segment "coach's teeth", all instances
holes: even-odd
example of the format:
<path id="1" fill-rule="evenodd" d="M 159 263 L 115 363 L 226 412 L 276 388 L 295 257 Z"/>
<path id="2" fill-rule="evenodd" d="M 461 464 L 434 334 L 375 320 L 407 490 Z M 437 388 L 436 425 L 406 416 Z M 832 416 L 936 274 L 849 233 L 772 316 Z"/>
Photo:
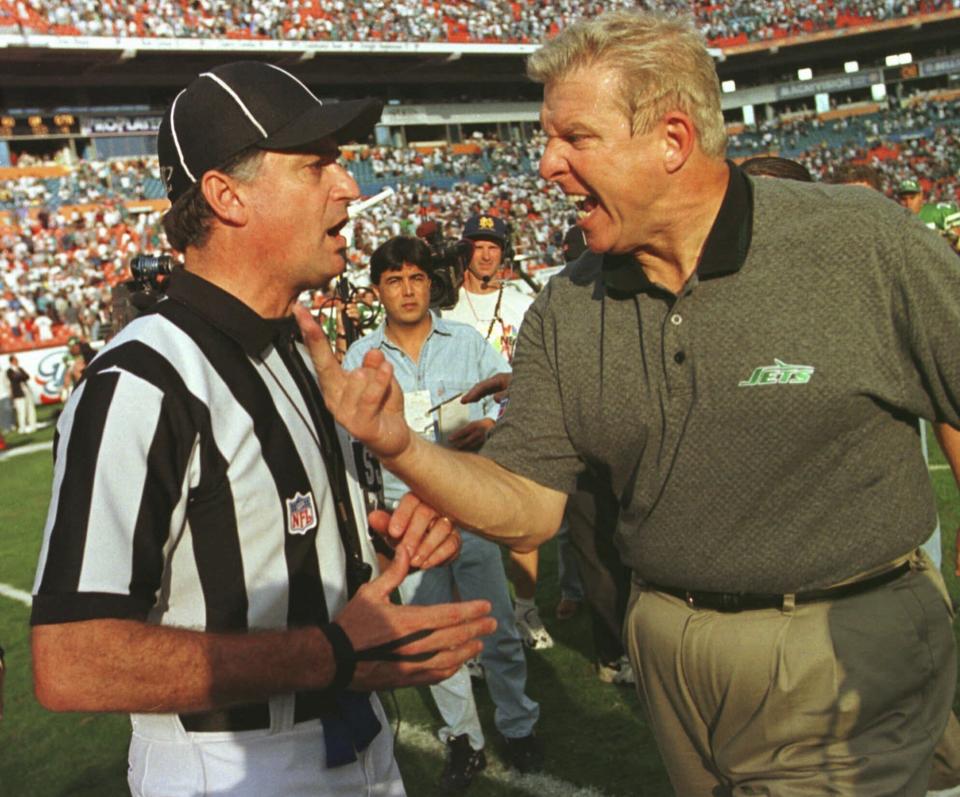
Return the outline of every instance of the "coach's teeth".
<path id="1" fill-rule="evenodd" d="M 581 219 L 588 215 L 599 205 L 599 201 L 593 195 L 584 195 L 579 198 L 576 204 L 578 218 Z"/>

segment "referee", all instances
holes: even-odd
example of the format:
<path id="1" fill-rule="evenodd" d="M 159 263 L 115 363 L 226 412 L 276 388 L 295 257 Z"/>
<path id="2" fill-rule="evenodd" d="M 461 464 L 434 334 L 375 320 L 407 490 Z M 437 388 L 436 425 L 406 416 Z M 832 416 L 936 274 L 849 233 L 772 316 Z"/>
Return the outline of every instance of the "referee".
<path id="1" fill-rule="evenodd" d="M 93 360 L 58 422 L 53 489 L 35 587 L 32 616 L 35 687 L 40 703 L 55 711 L 130 711 L 133 729 L 128 780 L 133 795 L 403 795 L 384 712 L 372 690 L 442 680 L 482 649 L 477 637 L 493 629 L 486 601 L 429 607 L 400 607 L 388 599 L 412 564 L 425 568 L 450 559 L 460 546 L 448 520 L 422 504 L 413 510 L 414 527 L 397 539 L 393 565 L 372 581 L 373 555 L 351 450 L 324 404 L 291 314 L 300 292 L 323 285 L 343 269 L 347 204 L 358 197 L 357 184 L 337 162 L 339 142 L 366 136 L 381 113 L 378 101 L 323 104 L 296 77 L 267 63 L 237 62 L 203 73 L 178 95 L 164 117 L 158 140 L 161 169 L 172 206 L 164 221 L 170 243 L 185 256 L 157 307 L 130 324 Z M 374 525 L 387 533 L 388 516 L 378 512 Z"/>

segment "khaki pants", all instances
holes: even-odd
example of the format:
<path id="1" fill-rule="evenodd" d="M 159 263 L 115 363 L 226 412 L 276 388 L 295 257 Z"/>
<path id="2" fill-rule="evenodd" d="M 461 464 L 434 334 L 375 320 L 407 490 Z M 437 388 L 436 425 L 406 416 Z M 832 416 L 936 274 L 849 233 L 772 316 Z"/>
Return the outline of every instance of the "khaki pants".
<path id="1" fill-rule="evenodd" d="M 960 785 L 960 724 L 955 714 L 951 712 L 943 735 L 935 748 L 933 760 L 933 767 L 928 784 L 928 790 L 945 790 Z"/>
<path id="2" fill-rule="evenodd" d="M 912 570 L 892 583 L 837 601 L 794 605 L 787 599 L 783 608 L 726 613 L 691 608 L 678 599 L 636 584 L 625 628 L 630 655 L 671 782 L 679 797 L 856 795 L 865 797 L 925 795 L 934 748 L 946 726 L 956 680 L 956 658 L 949 599 L 940 575 L 918 558 Z"/>

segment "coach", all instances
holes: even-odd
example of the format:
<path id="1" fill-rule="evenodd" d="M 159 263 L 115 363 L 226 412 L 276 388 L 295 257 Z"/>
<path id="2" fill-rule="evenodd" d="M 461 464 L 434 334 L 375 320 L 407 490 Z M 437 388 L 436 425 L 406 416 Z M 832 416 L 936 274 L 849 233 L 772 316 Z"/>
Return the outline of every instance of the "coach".
<path id="1" fill-rule="evenodd" d="M 541 119 L 548 138 L 540 173 L 576 199 L 589 249 L 606 254 L 598 267 L 581 260 L 551 281 L 527 314 L 520 334 L 508 407 L 481 456 L 432 448 L 403 425 L 400 397 L 381 358 L 369 353 L 362 369 L 343 376 L 322 345 L 317 328 L 301 317 L 334 413 L 417 493 L 456 521 L 523 550 L 553 534 L 577 475 L 589 464 L 605 475 L 622 505 L 616 546 L 637 577 L 625 632 L 663 757 L 677 794 L 924 794 L 933 748 L 946 722 L 956 679 L 949 601 L 938 573 L 916 551 L 935 523 L 933 497 L 917 440 L 917 417 L 960 426 L 960 355 L 954 341 L 960 322 L 960 276 L 951 251 L 893 203 L 842 187 L 749 178 L 724 159 L 725 137 L 716 72 L 701 39 L 684 21 L 621 11 L 572 26 L 531 57 L 527 71 L 546 86 Z"/>
<path id="2" fill-rule="evenodd" d="M 343 269 L 347 204 L 358 197 L 358 186 L 337 162 L 339 141 L 366 136 L 380 113 L 377 101 L 322 104 L 296 77 L 266 63 L 238 62 L 202 74 L 174 99 L 158 132 L 161 169 L 172 205 L 164 221 L 169 240 L 185 257 L 156 309 L 131 323 L 90 364 L 59 422 L 54 485 L 34 593 L 32 635 L 36 694 L 49 709 L 132 712 L 129 785 L 134 795 L 253 795 L 404 794 L 385 717 L 373 689 L 441 681 L 482 648 L 474 637 L 493 629 L 485 601 L 429 607 L 396 607 L 388 599 L 412 562 L 424 568 L 446 560 L 460 545 L 447 520 L 418 505 L 389 570 L 368 582 L 373 558 L 350 448 L 325 407 L 290 312 L 300 292 L 323 285 Z"/>

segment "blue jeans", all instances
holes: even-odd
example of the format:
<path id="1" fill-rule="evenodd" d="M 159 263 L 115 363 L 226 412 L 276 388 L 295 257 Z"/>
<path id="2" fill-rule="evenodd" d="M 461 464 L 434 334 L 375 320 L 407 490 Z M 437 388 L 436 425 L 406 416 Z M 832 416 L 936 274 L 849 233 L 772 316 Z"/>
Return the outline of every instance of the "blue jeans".
<path id="1" fill-rule="evenodd" d="M 491 615 L 497 622 L 496 632 L 483 638 L 482 663 L 486 672 L 485 681 L 495 708 L 495 724 L 501 734 L 509 739 L 530 735 L 539 716 L 539 705 L 524 694 L 527 669 L 522 643 L 516 628 L 513 610 L 499 548 L 495 544 L 469 532 L 461 531 L 462 545 L 459 557 L 450 564 L 409 574 L 399 587 L 401 598 L 405 604 L 429 605 L 453 601 L 455 586 L 463 600 L 485 599 L 491 602 Z M 451 677 L 431 687 L 431 694 L 446 725 L 439 733 L 443 741 L 468 733 L 472 749 L 482 749 L 484 742 L 468 673 L 464 667 Z"/>

